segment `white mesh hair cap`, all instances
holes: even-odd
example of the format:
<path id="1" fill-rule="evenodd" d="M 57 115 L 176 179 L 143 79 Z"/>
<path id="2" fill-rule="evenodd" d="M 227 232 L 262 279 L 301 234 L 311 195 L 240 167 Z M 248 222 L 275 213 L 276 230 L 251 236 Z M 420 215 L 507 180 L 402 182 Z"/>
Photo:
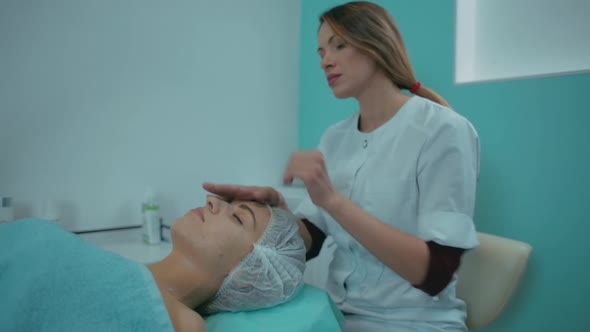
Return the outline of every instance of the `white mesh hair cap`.
<path id="1" fill-rule="evenodd" d="M 271 307 L 286 302 L 296 295 L 304 283 L 305 258 L 306 250 L 303 240 L 300 235 L 297 219 L 293 214 L 277 207 L 269 207 L 271 211 L 271 220 L 261 238 L 255 243 L 253 251 L 226 277 L 221 287 L 211 300 L 198 309 L 205 314 L 212 314 L 224 311 L 240 311 L 253 310 Z"/>

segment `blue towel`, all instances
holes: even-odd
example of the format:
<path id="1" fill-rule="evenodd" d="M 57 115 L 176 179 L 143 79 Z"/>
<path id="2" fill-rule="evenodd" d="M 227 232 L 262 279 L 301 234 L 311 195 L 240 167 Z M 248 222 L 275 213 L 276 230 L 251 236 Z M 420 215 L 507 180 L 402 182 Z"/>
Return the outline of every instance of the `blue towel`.
<path id="1" fill-rule="evenodd" d="M 232 312 L 223 312 L 210 316 L 205 320 L 208 332 L 232 332 L 236 331 L 243 332 L 306 332 L 310 331 L 333 332 L 340 332 L 345 323 L 345 318 L 331 299 L 327 292 L 313 286 L 306 284 L 302 289 L 291 301 L 269 308 L 254 311 Z"/>
<path id="2" fill-rule="evenodd" d="M 147 267 L 95 246 L 64 229 L 54 222 L 28 219 L 0 225 L 0 331 L 174 331 L 158 287 Z"/>

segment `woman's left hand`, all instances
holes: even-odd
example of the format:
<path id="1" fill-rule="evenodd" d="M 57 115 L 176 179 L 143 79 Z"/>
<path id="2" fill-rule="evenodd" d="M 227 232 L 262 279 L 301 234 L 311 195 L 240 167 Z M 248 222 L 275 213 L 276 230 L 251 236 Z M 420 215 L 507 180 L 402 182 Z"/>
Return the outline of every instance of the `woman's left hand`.
<path id="1" fill-rule="evenodd" d="M 312 201 L 316 205 L 325 209 L 329 203 L 338 193 L 331 182 L 328 174 L 323 155 L 320 151 L 314 150 L 315 151 L 297 152 L 292 154 L 287 167 L 284 177 L 284 184 L 291 184 L 295 178 L 301 179 L 305 185 Z"/>

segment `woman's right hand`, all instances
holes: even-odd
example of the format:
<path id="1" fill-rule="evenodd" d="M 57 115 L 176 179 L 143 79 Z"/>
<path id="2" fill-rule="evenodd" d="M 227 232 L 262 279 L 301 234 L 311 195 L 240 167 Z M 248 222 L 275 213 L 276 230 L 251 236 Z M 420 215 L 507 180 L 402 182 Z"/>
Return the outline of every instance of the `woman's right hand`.
<path id="1" fill-rule="evenodd" d="M 286 203 L 282 194 L 271 187 L 249 186 L 236 185 L 220 184 L 204 183 L 203 188 L 209 192 L 229 200 L 237 199 L 242 200 L 248 200 L 255 201 L 273 206 L 277 206 L 287 211 L 291 212 Z M 312 246 L 312 238 L 307 228 L 299 218 L 297 218 L 298 226 L 299 224 L 300 233 L 304 241 L 306 249 L 306 253 Z"/>
<path id="2" fill-rule="evenodd" d="M 285 210 L 290 211 L 281 193 L 277 191 L 272 187 L 250 186 L 204 183 L 203 188 L 209 192 L 227 199 L 234 200 L 234 199 L 255 201 L 273 206 L 277 206 Z"/>

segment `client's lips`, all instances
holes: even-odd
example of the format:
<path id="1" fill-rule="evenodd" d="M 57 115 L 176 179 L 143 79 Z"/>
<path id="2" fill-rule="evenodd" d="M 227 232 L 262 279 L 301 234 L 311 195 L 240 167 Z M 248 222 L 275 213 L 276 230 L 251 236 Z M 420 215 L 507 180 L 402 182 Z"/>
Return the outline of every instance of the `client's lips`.
<path id="1" fill-rule="evenodd" d="M 196 208 L 190 211 L 192 211 L 192 212 L 197 214 L 203 223 L 204 221 L 204 214 L 203 209 L 201 206 L 200 208 Z"/>

